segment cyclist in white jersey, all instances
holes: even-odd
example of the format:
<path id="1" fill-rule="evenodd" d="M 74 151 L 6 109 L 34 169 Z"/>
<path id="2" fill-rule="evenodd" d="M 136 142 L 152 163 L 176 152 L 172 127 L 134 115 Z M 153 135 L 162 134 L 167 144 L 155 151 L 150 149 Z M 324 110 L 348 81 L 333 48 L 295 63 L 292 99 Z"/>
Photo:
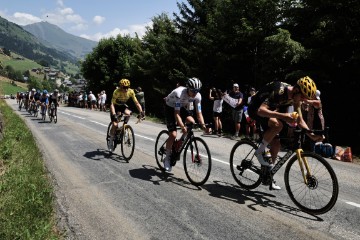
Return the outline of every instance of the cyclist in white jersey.
<path id="1" fill-rule="evenodd" d="M 201 97 L 200 90 L 202 85 L 201 81 L 197 78 L 192 77 L 187 80 L 186 87 L 180 86 L 173 90 L 165 99 L 165 110 L 166 122 L 169 133 L 169 137 L 166 146 L 166 156 L 164 160 L 164 167 L 167 172 L 171 171 L 170 157 L 173 143 L 175 141 L 177 134 L 176 126 L 178 125 L 182 130 L 183 135 L 183 139 L 187 133 L 187 129 L 183 121 L 195 123 L 195 121 L 193 117 L 193 113 L 196 113 L 197 118 L 200 125 L 203 130 L 207 129 L 206 128 L 203 117 L 201 107 Z"/>

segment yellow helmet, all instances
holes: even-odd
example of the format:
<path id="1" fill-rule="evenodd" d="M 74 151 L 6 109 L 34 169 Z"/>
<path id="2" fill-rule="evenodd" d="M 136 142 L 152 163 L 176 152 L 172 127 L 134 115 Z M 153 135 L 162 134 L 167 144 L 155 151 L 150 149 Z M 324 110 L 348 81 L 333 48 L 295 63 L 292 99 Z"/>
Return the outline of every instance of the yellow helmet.
<path id="1" fill-rule="evenodd" d="M 119 85 L 122 87 L 130 87 L 130 81 L 127 79 L 122 79 L 119 81 Z"/>
<path id="2" fill-rule="evenodd" d="M 315 98 L 317 88 L 315 83 L 310 77 L 306 76 L 306 77 L 301 78 L 297 81 L 297 85 L 299 86 L 302 93 L 308 99 L 314 99 L 314 96 Z"/>

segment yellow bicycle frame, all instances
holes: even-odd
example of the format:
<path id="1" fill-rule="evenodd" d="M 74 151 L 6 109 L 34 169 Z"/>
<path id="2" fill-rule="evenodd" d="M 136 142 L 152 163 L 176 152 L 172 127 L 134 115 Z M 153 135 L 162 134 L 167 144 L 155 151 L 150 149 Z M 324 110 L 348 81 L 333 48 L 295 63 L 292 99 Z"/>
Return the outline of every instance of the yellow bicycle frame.
<path id="1" fill-rule="evenodd" d="M 307 186 L 308 182 L 307 181 L 307 176 L 311 175 L 311 172 L 306 158 L 304 157 L 302 157 L 303 150 L 301 149 L 297 149 L 296 152 L 297 157 L 298 161 L 302 174 L 304 181 L 304 182 Z M 306 175 L 304 171 L 304 166 L 303 166 L 304 164 L 306 169 L 307 173 Z"/>

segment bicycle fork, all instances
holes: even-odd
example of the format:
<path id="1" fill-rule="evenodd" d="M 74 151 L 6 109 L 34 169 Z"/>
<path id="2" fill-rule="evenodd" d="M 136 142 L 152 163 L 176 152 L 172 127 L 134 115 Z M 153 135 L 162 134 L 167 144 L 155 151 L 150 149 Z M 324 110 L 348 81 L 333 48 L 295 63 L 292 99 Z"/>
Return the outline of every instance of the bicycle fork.
<path id="1" fill-rule="evenodd" d="M 304 181 L 305 184 L 308 185 L 308 181 L 307 177 L 312 175 L 311 174 L 311 173 L 309 165 L 307 160 L 306 157 L 302 157 L 302 155 L 301 155 L 303 151 L 302 149 L 297 149 L 296 152 L 297 157 L 298 161 L 301 171 Z M 307 171 L 305 175 L 304 167 L 304 165 Z"/>

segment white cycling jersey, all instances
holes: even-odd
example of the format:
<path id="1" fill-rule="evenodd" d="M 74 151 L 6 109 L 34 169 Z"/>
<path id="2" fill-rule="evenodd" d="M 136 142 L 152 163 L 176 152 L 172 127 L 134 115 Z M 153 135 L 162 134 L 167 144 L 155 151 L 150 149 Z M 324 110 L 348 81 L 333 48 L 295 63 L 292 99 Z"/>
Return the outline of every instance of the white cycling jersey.
<path id="1" fill-rule="evenodd" d="M 169 107 L 173 107 L 176 110 L 180 110 L 181 106 L 187 109 L 188 110 L 193 110 L 195 106 L 197 112 L 201 112 L 201 100 L 202 98 L 200 93 L 197 93 L 193 98 L 188 95 L 187 88 L 182 86 L 180 86 L 172 91 L 165 99 L 166 103 Z"/>

